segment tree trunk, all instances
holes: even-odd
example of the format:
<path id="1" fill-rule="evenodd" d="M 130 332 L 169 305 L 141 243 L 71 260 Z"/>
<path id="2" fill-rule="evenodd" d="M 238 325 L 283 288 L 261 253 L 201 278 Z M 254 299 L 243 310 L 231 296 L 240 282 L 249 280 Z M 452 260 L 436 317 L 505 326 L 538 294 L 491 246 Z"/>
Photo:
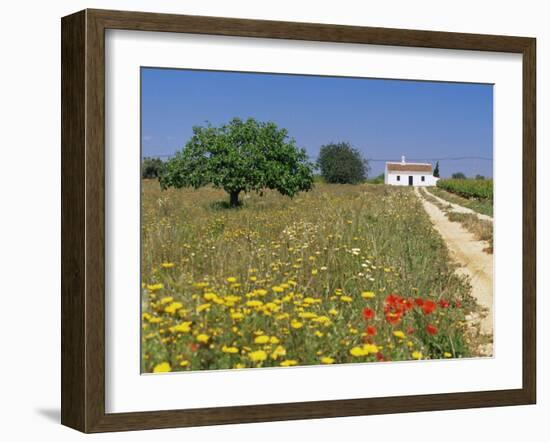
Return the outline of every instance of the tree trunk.
<path id="1" fill-rule="evenodd" d="M 239 204 L 239 195 L 240 191 L 231 191 L 230 194 L 230 207 L 237 207 Z"/>

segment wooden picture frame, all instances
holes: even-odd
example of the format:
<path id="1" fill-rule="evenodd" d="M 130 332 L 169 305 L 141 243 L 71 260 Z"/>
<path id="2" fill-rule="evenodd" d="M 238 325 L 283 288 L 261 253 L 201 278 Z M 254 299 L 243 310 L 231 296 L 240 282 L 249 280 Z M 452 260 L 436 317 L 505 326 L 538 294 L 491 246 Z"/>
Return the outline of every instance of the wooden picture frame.
<path id="1" fill-rule="evenodd" d="M 98 432 L 331 417 L 530 404 L 536 401 L 536 128 L 536 41 L 532 38 L 302 23 L 99 10 L 84 10 L 62 19 L 62 362 L 62 424 L 84 432 Z M 152 31 L 298 40 L 517 53 L 523 57 L 523 177 L 523 385 L 520 389 L 291 403 L 107 414 L 105 410 L 105 189 L 105 29 Z"/>

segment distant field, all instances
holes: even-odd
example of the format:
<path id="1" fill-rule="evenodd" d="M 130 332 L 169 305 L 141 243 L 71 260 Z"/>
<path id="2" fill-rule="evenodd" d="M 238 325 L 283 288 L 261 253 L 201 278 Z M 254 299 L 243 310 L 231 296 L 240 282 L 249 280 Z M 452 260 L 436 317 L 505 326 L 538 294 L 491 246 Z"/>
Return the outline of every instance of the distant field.
<path id="1" fill-rule="evenodd" d="M 411 189 L 369 185 L 333 185 L 317 183 L 314 190 L 290 199 L 270 190 L 262 196 L 250 193 L 243 198 L 243 208 L 227 209 L 220 203 L 228 198 L 223 191 L 210 188 L 160 191 L 157 181 L 144 180 L 142 191 L 142 372 L 301 365 L 471 356 L 471 349 L 465 331 L 465 317 L 474 307 L 468 283 L 454 272 L 446 248 Z"/>
<path id="2" fill-rule="evenodd" d="M 467 207 L 475 211 L 486 215 L 493 216 L 493 180 L 459 179 L 442 179 L 437 182 L 437 187 L 429 189 L 436 195 L 448 201 L 457 204 Z"/>
<path id="3" fill-rule="evenodd" d="M 461 196 L 465 198 L 474 198 L 482 200 L 489 199 L 487 200 L 492 200 L 493 196 L 493 180 L 461 179 L 442 179 L 438 181 L 437 186 L 443 189 Z"/>

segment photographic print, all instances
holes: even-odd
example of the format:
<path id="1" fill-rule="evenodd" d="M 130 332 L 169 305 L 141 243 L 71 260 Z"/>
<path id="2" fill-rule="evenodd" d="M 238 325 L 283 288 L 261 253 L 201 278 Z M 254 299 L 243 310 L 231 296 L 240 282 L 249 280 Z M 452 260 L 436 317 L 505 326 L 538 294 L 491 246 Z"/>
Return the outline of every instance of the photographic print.
<path id="1" fill-rule="evenodd" d="M 382 363 L 488 357 L 493 357 L 493 85 L 486 84 L 194 70 L 142 67 L 141 76 L 141 372 L 145 373 L 360 363 Z"/>

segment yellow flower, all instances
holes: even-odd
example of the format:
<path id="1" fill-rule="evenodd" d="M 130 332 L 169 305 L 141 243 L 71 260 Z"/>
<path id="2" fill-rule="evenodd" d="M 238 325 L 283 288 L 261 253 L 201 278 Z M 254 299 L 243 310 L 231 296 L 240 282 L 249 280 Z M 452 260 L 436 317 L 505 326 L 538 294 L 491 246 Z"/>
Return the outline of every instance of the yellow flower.
<path id="1" fill-rule="evenodd" d="M 211 306 L 211 304 L 209 303 L 199 305 L 196 309 L 197 313 L 199 313 L 205 310 L 208 310 Z"/>
<path id="2" fill-rule="evenodd" d="M 344 295 L 340 297 L 340 298 L 342 302 L 346 302 L 348 303 L 352 302 L 352 298 L 350 296 Z"/>
<path id="3" fill-rule="evenodd" d="M 169 363 L 167 362 L 163 362 L 156 365 L 153 370 L 154 373 L 158 373 L 169 372 L 171 371 L 171 367 Z"/>
<path id="4" fill-rule="evenodd" d="M 394 336 L 400 339 L 405 339 L 406 336 L 403 331 L 397 330 L 398 331 L 394 331 L 393 334 Z"/>
<path id="5" fill-rule="evenodd" d="M 375 354 L 379 352 L 379 348 L 377 345 L 371 344 L 364 344 L 363 347 L 363 351 L 367 354 Z"/>
<path id="6" fill-rule="evenodd" d="M 257 350 L 257 351 L 250 352 L 248 355 L 251 360 L 255 362 L 259 362 L 263 361 L 267 358 L 267 354 L 265 351 L 261 350 Z"/>
<path id="7" fill-rule="evenodd" d="M 358 357 L 366 355 L 361 347 L 354 347 L 350 350 L 350 355 Z"/>
<path id="8" fill-rule="evenodd" d="M 289 359 L 282 361 L 280 364 L 280 366 L 285 367 L 293 366 L 297 365 L 298 362 L 295 360 L 287 360 Z"/>
<path id="9" fill-rule="evenodd" d="M 277 293 L 282 293 L 284 290 L 284 288 L 280 286 L 274 286 L 273 285 L 272 290 Z"/>
<path id="10" fill-rule="evenodd" d="M 311 312 L 300 312 L 298 316 L 303 319 L 309 319 L 316 318 L 317 316 L 315 313 Z"/>
<path id="11" fill-rule="evenodd" d="M 282 356 L 286 356 L 286 352 L 285 348 L 281 346 L 277 346 L 273 352 L 271 354 L 271 358 L 275 360 L 276 359 Z"/>
<path id="12" fill-rule="evenodd" d="M 239 320 L 244 318 L 244 314 L 240 312 L 232 312 L 230 315 L 232 319 L 237 320 Z"/>
<path id="13" fill-rule="evenodd" d="M 182 360 L 179 365 L 182 367 L 185 367 L 189 365 L 189 361 L 187 360 Z"/>
<path id="14" fill-rule="evenodd" d="M 257 344 L 263 344 L 268 343 L 270 339 L 269 336 L 265 335 L 259 335 L 261 336 L 257 336 L 254 341 Z"/>
<path id="15" fill-rule="evenodd" d="M 292 328 L 297 329 L 301 328 L 303 325 L 303 323 L 294 319 L 293 319 L 290 324 Z"/>
<path id="16" fill-rule="evenodd" d="M 324 335 L 323 333 L 318 330 L 316 330 L 315 333 L 316 336 L 319 337 L 323 337 Z"/>
<path id="17" fill-rule="evenodd" d="M 371 291 L 365 291 L 361 293 L 361 296 L 365 299 L 370 299 L 375 297 L 375 293 Z"/>
<path id="18" fill-rule="evenodd" d="M 172 296 L 168 296 L 160 299 L 160 301 L 161 305 L 168 304 L 172 302 L 173 301 L 173 297 Z"/>
<path id="19" fill-rule="evenodd" d="M 231 346 L 229 347 L 224 345 L 222 348 L 222 352 L 227 353 L 234 354 L 239 352 L 237 351 L 239 351 L 237 347 Z"/>
<path id="20" fill-rule="evenodd" d="M 169 328 L 169 330 L 173 333 L 185 333 L 190 332 L 191 328 L 191 322 L 183 322 L 181 323 L 176 325 Z"/>
<path id="21" fill-rule="evenodd" d="M 422 354 L 420 351 L 413 351 L 412 354 L 413 359 L 417 360 L 421 359 L 423 355 Z"/>
<path id="22" fill-rule="evenodd" d="M 163 262 L 161 265 L 161 267 L 166 268 L 173 268 L 175 265 L 175 263 L 171 262 Z"/>
<path id="23" fill-rule="evenodd" d="M 336 309 L 332 308 L 331 308 L 328 313 L 334 316 L 335 316 L 339 313 L 338 312 Z"/>
<path id="24" fill-rule="evenodd" d="M 281 341 L 275 336 L 271 336 L 270 339 L 270 343 L 273 344 L 277 344 Z"/>
<path id="25" fill-rule="evenodd" d="M 229 283 L 235 283 L 237 282 L 237 278 L 233 277 L 229 277 L 225 280 Z"/>
<path id="26" fill-rule="evenodd" d="M 206 301 L 212 301 L 218 298 L 218 297 L 215 293 L 209 292 L 208 292 L 203 295 L 203 296 Z"/>
<path id="27" fill-rule="evenodd" d="M 183 304 L 179 302 L 172 302 L 171 304 L 166 307 L 164 309 L 166 313 L 173 314 L 178 310 L 182 308 L 183 306 Z"/>
<path id="28" fill-rule="evenodd" d="M 204 334 L 200 334 L 196 336 L 196 340 L 201 343 L 207 343 L 209 341 L 210 337 L 208 335 Z"/>
<path id="29" fill-rule="evenodd" d="M 446 358 L 450 358 L 452 357 L 452 353 L 448 352 L 444 352 L 444 357 Z"/>
<path id="30" fill-rule="evenodd" d="M 236 369 L 240 369 L 245 368 L 245 365 L 241 363 L 238 363 L 234 365 L 235 370 Z"/>
<path id="31" fill-rule="evenodd" d="M 280 308 L 276 303 L 272 302 L 269 302 L 265 304 L 265 308 L 269 310 L 270 311 L 275 312 L 279 310 L 280 310 Z"/>
<path id="32" fill-rule="evenodd" d="M 147 289 L 153 292 L 164 288 L 164 285 L 161 283 L 156 283 L 158 284 L 147 285 Z"/>
<path id="33" fill-rule="evenodd" d="M 264 296 L 268 293 L 267 290 L 263 289 L 258 289 L 253 292 L 260 296 Z"/>
<path id="34" fill-rule="evenodd" d="M 314 276 L 318 274 L 318 270 L 316 269 L 312 269 L 311 274 Z"/>
<path id="35" fill-rule="evenodd" d="M 350 350 L 350 354 L 357 357 L 362 356 L 366 356 L 370 354 L 374 354 L 378 353 L 379 349 L 379 347 L 373 344 L 365 344 L 362 346 L 358 346 L 354 347 Z"/>
<path id="36" fill-rule="evenodd" d="M 259 307 L 263 305 L 263 302 L 258 300 L 250 300 L 246 302 L 246 305 L 250 307 Z"/>
<path id="37" fill-rule="evenodd" d="M 325 325 L 329 325 L 331 322 L 330 318 L 329 318 L 326 316 L 319 316 L 315 318 L 312 321 Z"/>
<path id="38" fill-rule="evenodd" d="M 332 364 L 334 363 L 334 359 L 330 357 L 325 357 L 327 356 L 323 357 L 320 360 L 322 364 Z"/>
<path id="39" fill-rule="evenodd" d="M 255 282 L 257 279 L 257 277 L 255 276 L 250 276 L 249 279 L 250 281 Z"/>

